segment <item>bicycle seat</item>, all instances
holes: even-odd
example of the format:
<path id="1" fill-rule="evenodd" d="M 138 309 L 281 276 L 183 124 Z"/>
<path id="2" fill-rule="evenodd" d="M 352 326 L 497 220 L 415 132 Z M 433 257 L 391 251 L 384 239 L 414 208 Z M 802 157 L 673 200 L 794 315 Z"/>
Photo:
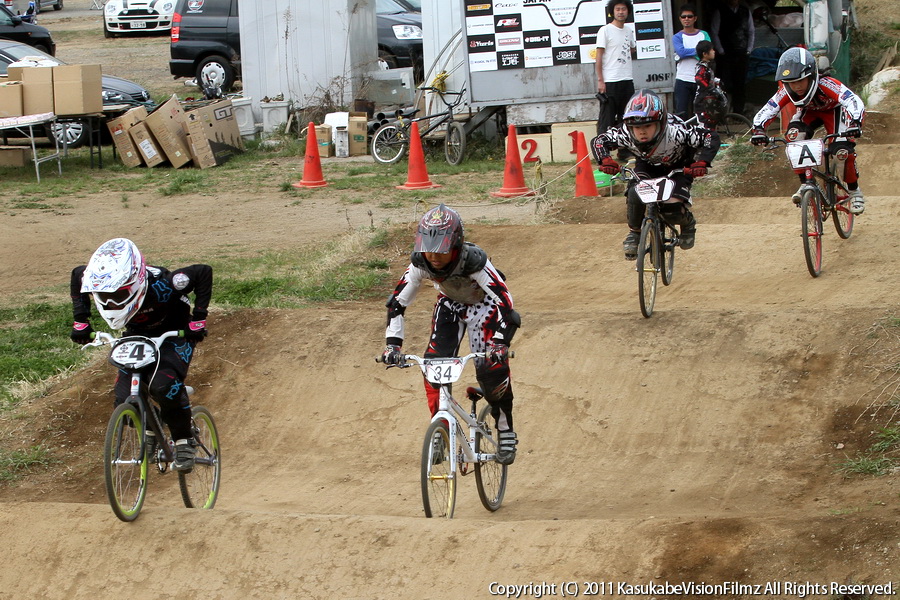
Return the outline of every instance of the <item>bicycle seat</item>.
<path id="1" fill-rule="evenodd" d="M 484 397 L 484 394 L 482 389 L 478 387 L 469 386 L 466 390 L 466 394 L 469 400 L 476 401 Z"/>

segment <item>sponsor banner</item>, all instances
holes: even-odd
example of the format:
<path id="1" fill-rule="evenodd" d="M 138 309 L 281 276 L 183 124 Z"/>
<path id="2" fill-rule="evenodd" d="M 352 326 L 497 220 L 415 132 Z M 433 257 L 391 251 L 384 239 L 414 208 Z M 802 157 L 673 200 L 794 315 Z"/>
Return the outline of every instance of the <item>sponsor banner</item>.
<path id="1" fill-rule="evenodd" d="M 497 60 L 496 53 L 481 53 L 477 54 L 469 55 L 469 64 L 470 72 L 495 71 L 497 70 Z"/>
<path id="2" fill-rule="evenodd" d="M 665 44 L 663 39 L 654 39 L 656 40 L 637 41 L 637 59 L 658 58 L 666 58 L 666 53 Z"/>
<path id="3" fill-rule="evenodd" d="M 476 0 L 465 0 L 465 18 L 489 15 L 493 14 L 492 9 L 492 5 L 490 1 L 486 2 L 480 2 Z"/>
<path id="4" fill-rule="evenodd" d="M 469 54 L 487 52 L 496 52 L 495 35 L 478 35 L 476 36 L 467 36 L 467 45 Z"/>
<path id="5" fill-rule="evenodd" d="M 489 35 L 494 33 L 494 20 L 492 16 L 487 16 L 467 18 L 466 21 L 466 36 Z"/>
<path id="6" fill-rule="evenodd" d="M 523 49 L 522 35 L 511 35 L 507 34 L 505 35 L 497 35 L 496 38 L 497 50 L 517 49 Z"/>
<path id="7" fill-rule="evenodd" d="M 496 34 L 513 31 L 522 31 L 523 29 L 521 14 L 505 14 L 503 15 L 494 15 L 495 28 Z"/>
<path id="8" fill-rule="evenodd" d="M 634 1 L 634 9 L 633 22 L 638 23 L 649 21 L 663 21 L 663 12 L 662 3 L 658 1 L 641 2 L 640 0 Z"/>
<path id="9" fill-rule="evenodd" d="M 507 51 L 497 52 L 497 69 L 517 69 L 524 68 L 524 51 L 520 50 L 513 51 Z"/>
<path id="10" fill-rule="evenodd" d="M 664 39 L 663 21 L 650 21 L 648 22 L 635 23 L 634 27 L 635 31 L 635 37 L 636 41 L 659 39 Z"/>
<path id="11" fill-rule="evenodd" d="M 553 49 L 549 47 L 544 48 L 528 49 L 524 50 L 525 68 L 538 67 L 544 67 L 553 66 Z"/>
<path id="12" fill-rule="evenodd" d="M 597 40 L 597 36 L 600 26 L 599 24 L 594 26 L 582 26 L 578 28 L 578 44 L 581 46 L 591 45 L 596 46 Z"/>
<path id="13" fill-rule="evenodd" d="M 580 57 L 580 51 L 578 47 L 568 46 L 570 47 L 557 47 L 553 48 L 553 65 L 559 65 L 578 64 L 581 62 Z"/>
<path id="14" fill-rule="evenodd" d="M 548 48 L 552 46 L 551 33 L 550 29 L 544 30 L 533 30 L 524 32 L 524 49 L 539 48 Z"/>

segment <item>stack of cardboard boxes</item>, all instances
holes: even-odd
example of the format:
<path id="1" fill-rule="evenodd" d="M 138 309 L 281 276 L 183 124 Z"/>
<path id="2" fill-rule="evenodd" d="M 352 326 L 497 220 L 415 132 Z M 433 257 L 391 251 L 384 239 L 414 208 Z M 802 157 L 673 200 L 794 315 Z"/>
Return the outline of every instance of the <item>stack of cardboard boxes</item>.
<path id="1" fill-rule="evenodd" d="M 148 114 L 144 107 L 137 107 L 108 122 L 108 127 L 122 162 L 128 167 L 137 167 L 143 164 L 153 167 L 166 163 L 177 169 L 191 163 L 201 168 L 208 168 L 223 164 L 235 154 L 243 151 L 243 142 L 230 100 L 223 100 L 185 112 L 177 98 L 174 96 Z"/>
<path id="2" fill-rule="evenodd" d="M 11 118 L 52 113 L 58 116 L 74 116 L 100 113 L 103 109 L 101 65 L 44 65 L 38 62 L 22 61 L 8 66 L 8 80 L 0 85 L 0 118 Z M 0 165 L 22 165 L 30 159 L 31 151 L 20 148 L 0 147 Z"/>
<path id="3" fill-rule="evenodd" d="M 315 132 L 320 158 L 338 156 L 336 157 L 359 156 L 368 154 L 368 123 L 367 112 L 338 112 L 325 115 L 324 125 L 316 126 Z"/>

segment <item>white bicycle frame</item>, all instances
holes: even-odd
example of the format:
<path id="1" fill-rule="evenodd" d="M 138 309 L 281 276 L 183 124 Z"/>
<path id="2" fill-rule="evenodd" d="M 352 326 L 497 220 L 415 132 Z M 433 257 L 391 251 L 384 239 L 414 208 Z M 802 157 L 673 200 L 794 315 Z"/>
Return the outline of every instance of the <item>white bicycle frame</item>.
<path id="1" fill-rule="evenodd" d="M 450 438 L 450 477 L 455 479 L 460 455 L 465 463 L 482 463 L 494 460 L 496 453 L 475 453 L 475 433 L 481 433 L 483 441 L 495 446 L 496 442 L 482 425 L 456 401 L 450 392 L 450 385 L 459 380 L 467 362 L 472 359 L 485 357 L 485 352 L 475 352 L 462 357 L 442 358 L 424 358 L 414 355 L 405 355 L 405 359 L 415 362 L 422 371 L 427 381 L 439 385 L 440 398 L 438 410 L 432 418 L 431 422 L 442 419 L 448 423 Z M 461 422 L 468 426 L 468 438 L 464 434 L 464 427 Z M 457 441 L 465 439 L 465 444 Z"/>

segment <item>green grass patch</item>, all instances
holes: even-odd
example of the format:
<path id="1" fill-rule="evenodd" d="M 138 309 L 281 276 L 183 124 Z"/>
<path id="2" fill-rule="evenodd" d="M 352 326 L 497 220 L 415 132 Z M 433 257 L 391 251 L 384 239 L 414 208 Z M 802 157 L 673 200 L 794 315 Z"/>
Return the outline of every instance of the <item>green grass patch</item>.
<path id="1" fill-rule="evenodd" d="M 9 407 L 20 399 L 14 391 L 15 386 L 23 383 L 34 384 L 39 383 L 56 374 L 81 363 L 84 359 L 82 352 L 69 340 L 72 318 L 71 305 L 38 303 L 18 308 L 0 309 L 0 378 L 0 408 Z"/>
<path id="2" fill-rule="evenodd" d="M 839 464 L 838 471 L 846 476 L 857 475 L 862 475 L 881 476 L 891 471 L 894 466 L 895 461 L 887 457 L 866 454 L 853 458 L 849 458 Z"/>
<path id="3" fill-rule="evenodd" d="M 39 444 L 23 450 L 15 450 L 11 451 L 0 449 L 0 481 L 8 482 L 14 480 L 31 471 L 36 467 L 43 467 L 47 466 L 53 462 L 47 449 Z"/>

